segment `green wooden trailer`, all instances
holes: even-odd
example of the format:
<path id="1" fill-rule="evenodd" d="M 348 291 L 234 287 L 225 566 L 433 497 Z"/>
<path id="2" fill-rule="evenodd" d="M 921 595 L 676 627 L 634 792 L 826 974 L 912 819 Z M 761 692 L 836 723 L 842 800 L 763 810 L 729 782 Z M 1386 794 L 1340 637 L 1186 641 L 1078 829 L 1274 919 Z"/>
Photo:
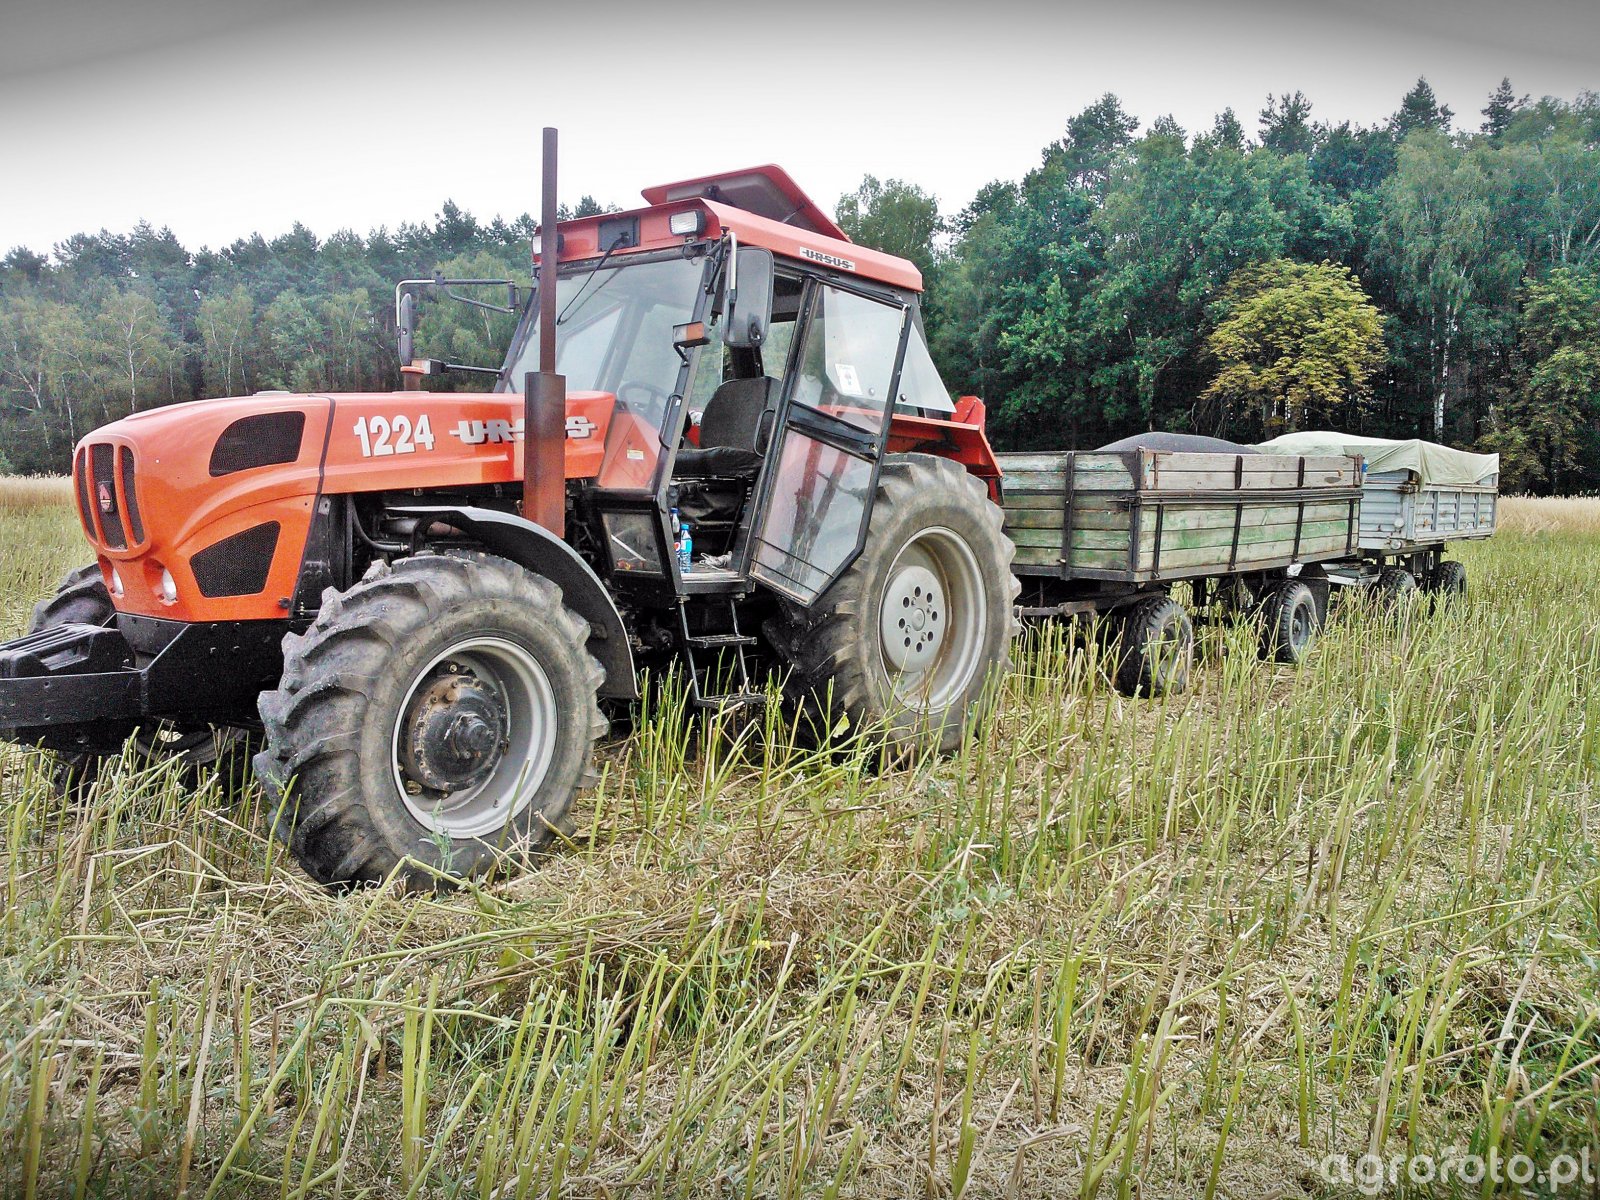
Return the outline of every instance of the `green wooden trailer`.
<path id="1" fill-rule="evenodd" d="M 1079 618 L 1108 613 L 1114 617 L 1120 645 L 1117 684 L 1130 694 L 1178 691 L 1187 681 L 1194 635 L 1190 614 L 1169 594 L 1172 583 L 1187 581 L 1193 607 L 1260 611 L 1263 617 L 1262 655 L 1282 661 L 1297 662 L 1308 650 L 1326 613 L 1328 585 L 1321 563 L 1348 557 L 1358 546 L 1362 460 L 1348 455 L 1265 455 L 1132 449 L 1088 452 L 1070 451 L 1000 455 L 1006 533 L 1017 547 L 1013 571 L 1023 580 L 1019 612 L 1025 618 Z"/>

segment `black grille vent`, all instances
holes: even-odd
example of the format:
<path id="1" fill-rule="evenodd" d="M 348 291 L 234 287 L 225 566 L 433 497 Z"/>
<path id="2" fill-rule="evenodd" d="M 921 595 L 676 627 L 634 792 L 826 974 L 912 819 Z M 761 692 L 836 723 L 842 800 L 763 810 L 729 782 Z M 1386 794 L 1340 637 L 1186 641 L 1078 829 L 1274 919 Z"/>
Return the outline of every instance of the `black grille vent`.
<path id="1" fill-rule="evenodd" d="M 265 589 L 280 531 L 280 524 L 274 521 L 265 523 L 231 536 L 195 554 L 189 562 L 202 596 L 212 598 L 256 595 Z"/>
<path id="2" fill-rule="evenodd" d="M 127 519 L 134 545 L 145 541 L 145 531 L 141 517 L 136 494 L 134 460 L 132 449 L 124 447 L 119 450 L 119 467 Z"/>
<path id="3" fill-rule="evenodd" d="M 79 511 L 87 535 L 91 541 L 99 541 L 93 514 L 87 450 L 80 450 L 76 459 L 74 471 Z"/>
<path id="4" fill-rule="evenodd" d="M 128 543 L 120 506 L 117 501 L 113 459 L 114 447 L 106 443 L 97 443 L 90 446 L 90 458 L 94 500 L 100 520 L 100 525 L 106 545 L 114 549 L 125 549 Z"/>
<path id="5" fill-rule="evenodd" d="M 209 470 L 211 477 L 219 477 L 240 471 L 264 466 L 294 462 L 300 455 L 305 423 L 304 411 L 259 414 L 245 417 L 230 424 L 219 437 L 212 451 Z"/>

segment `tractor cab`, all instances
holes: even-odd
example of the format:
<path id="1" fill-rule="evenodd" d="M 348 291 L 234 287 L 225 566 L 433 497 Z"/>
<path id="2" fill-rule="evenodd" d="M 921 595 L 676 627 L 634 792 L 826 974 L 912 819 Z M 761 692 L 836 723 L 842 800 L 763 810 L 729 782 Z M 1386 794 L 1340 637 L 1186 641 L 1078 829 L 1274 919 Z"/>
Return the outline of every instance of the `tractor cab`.
<path id="1" fill-rule="evenodd" d="M 610 408 L 597 468 L 568 489 L 574 519 L 593 524 L 593 538 L 572 539 L 614 585 L 645 600 L 672 602 L 684 594 L 748 591 L 757 583 L 796 603 L 808 605 L 840 575 L 860 548 L 880 459 L 894 430 L 949 441 L 954 405 L 931 361 L 918 310 L 921 276 L 903 260 L 855 245 L 779 168 L 768 166 L 645 189 L 651 207 L 561 223 L 556 269 L 556 369 L 567 381 L 569 442 L 587 431 L 586 398 L 603 397 Z M 495 387 L 514 393 L 537 364 L 540 305 L 528 300 Z M 686 564 L 676 550 L 685 525 L 694 550 Z"/>

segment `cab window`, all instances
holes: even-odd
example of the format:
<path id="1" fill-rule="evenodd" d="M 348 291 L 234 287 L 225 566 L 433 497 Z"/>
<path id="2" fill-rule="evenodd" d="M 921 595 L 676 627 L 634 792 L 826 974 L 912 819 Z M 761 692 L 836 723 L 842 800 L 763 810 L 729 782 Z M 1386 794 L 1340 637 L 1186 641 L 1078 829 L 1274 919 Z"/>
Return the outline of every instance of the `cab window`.
<path id="1" fill-rule="evenodd" d="M 891 399 L 890 385 L 907 310 L 875 301 L 831 285 L 821 285 L 799 358 L 792 396 L 795 401 L 872 433 L 882 428 Z"/>
<path id="2" fill-rule="evenodd" d="M 954 405 L 931 357 L 922 328 L 914 323 L 907 345 L 896 397 L 896 407 L 913 413 L 939 416 L 954 413 Z"/>

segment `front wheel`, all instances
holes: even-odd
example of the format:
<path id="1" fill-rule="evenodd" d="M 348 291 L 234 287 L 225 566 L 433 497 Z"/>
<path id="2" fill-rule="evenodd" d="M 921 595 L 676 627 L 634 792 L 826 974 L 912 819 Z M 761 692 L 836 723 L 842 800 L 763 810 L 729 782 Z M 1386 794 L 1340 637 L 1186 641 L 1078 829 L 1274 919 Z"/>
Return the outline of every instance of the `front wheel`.
<path id="1" fill-rule="evenodd" d="M 855 562 L 809 611 L 797 612 L 768 631 L 795 671 L 791 687 L 812 710 L 825 736 L 839 730 L 880 733 L 890 753 L 904 752 L 927 740 L 943 753 L 954 753 L 980 711 L 991 672 L 1004 669 L 1016 628 L 1012 605 L 1021 585 L 1010 571 L 1015 546 L 1002 533 L 1002 515 L 982 483 L 954 461 L 912 453 L 883 460 L 865 545 Z"/>
<path id="2" fill-rule="evenodd" d="M 1373 585 L 1374 592 L 1380 603 L 1389 608 L 1398 608 L 1417 592 L 1418 586 L 1416 578 L 1409 570 L 1399 566 L 1389 566 L 1382 569 L 1377 580 Z"/>
<path id="3" fill-rule="evenodd" d="M 177 760 L 179 777 L 186 788 L 197 788 L 208 774 L 217 773 L 229 795 L 234 794 L 246 778 L 252 738 L 246 731 L 232 727 L 162 722 L 136 728 L 130 721 L 93 722 L 69 729 L 59 745 L 46 740 L 44 745 L 54 756 L 50 777 L 53 789 L 59 796 L 81 800 L 117 755 L 106 750 L 132 738 L 134 760 L 141 768 Z M 92 564 L 67 573 L 54 594 L 35 604 L 28 628 L 30 634 L 70 624 L 109 625 L 117 614 L 98 565 Z M 92 744 L 95 749 L 74 749 L 74 742 Z"/>
<path id="4" fill-rule="evenodd" d="M 355 588 L 328 598 L 305 636 L 285 638 L 285 670 L 280 688 L 261 697 L 260 710 L 269 743 L 255 766 L 277 808 L 273 826 L 310 876 L 326 886 L 378 881 L 398 870 L 408 888 L 434 888 L 443 877 L 482 875 L 507 852 L 531 852 L 565 833 L 576 793 L 593 781 L 594 744 L 607 727 L 596 702 L 604 671 L 586 649 L 587 623 L 563 605 L 558 587 L 506 560 L 486 555 L 428 554 L 376 566 Z"/>

